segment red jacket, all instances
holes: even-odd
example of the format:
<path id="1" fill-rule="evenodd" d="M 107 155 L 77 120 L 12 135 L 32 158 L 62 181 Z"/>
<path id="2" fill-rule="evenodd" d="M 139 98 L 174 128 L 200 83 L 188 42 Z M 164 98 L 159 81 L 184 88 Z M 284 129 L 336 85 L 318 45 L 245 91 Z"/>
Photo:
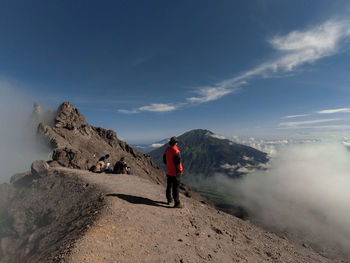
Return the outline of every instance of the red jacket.
<path id="1" fill-rule="evenodd" d="M 181 161 L 181 157 L 179 148 L 175 145 L 173 146 L 171 146 L 167 147 L 164 153 L 163 157 L 163 161 L 166 165 L 167 175 L 171 176 L 175 176 L 178 174 L 182 175 L 183 171 L 183 167 Z"/>

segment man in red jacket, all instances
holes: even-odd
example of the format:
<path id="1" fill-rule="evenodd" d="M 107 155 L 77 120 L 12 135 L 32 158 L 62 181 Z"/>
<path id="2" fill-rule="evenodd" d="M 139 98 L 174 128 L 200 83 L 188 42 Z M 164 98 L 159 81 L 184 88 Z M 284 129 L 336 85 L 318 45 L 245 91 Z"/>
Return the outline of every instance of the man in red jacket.
<path id="1" fill-rule="evenodd" d="M 167 183 L 166 196 L 169 205 L 174 198 L 174 202 L 175 200 L 174 208 L 181 208 L 184 206 L 180 203 L 179 196 L 179 188 L 181 176 L 183 172 L 183 167 L 182 167 L 180 151 L 177 145 L 179 140 L 175 136 L 170 139 L 169 143 L 169 147 L 167 147 L 164 153 L 163 157 L 163 161 L 166 165 L 167 175 Z M 171 194 L 172 191 L 172 196 Z"/>

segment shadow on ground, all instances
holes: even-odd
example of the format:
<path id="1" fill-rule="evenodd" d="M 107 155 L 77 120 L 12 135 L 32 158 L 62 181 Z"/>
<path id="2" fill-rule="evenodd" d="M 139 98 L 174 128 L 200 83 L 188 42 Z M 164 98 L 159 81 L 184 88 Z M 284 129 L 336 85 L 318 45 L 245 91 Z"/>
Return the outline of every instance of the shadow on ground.
<path id="1" fill-rule="evenodd" d="M 160 201 L 155 201 L 148 198 L 141 197 L 137 196 L 121 194 L 117 194 L 113 193 L 114 194 L 106 194 L 106 196 L 112 196 L 117 197 L 126 201 L 133 204 L 143 204 L 153 206 L 163 207 L 167 208 L 171 208 L 172 207 L 168 206 L 166 202 Z"/>

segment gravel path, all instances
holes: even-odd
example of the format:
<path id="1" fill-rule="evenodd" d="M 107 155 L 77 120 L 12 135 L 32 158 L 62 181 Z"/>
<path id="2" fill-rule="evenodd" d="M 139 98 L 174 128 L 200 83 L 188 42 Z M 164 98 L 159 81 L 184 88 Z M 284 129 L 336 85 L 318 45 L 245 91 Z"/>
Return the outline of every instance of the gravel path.
<path id="1" fill-rule="evenodd" d="M 67 261 L 71 263 L 94 262 L 124 263 L 151 262 L 192 262 L 283 262 L 331 262 L 308 248 L 293 244 L 261 229 L 249 223 L 217 210 L 200 202 L 181 195 L 180 198 L 185 207 L 181 209 L 175 209 L 165 204 L 165 191 L 164 187 L 133 175 L 118 175 L 96 174 L 80 170 L 70 170 L 90 184 L 96 184 L 101 188 L 106 200 L 106 206 L 100 212 L 99 218 L 76 243 Z M 70 169 L 62 168 L 66 173 Z"/>

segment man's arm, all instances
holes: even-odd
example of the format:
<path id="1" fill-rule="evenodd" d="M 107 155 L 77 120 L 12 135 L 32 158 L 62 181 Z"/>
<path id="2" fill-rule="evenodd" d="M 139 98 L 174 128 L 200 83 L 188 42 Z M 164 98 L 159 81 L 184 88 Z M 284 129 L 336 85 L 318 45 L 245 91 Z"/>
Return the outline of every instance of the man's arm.
<path id="1" fill-rule="evenodd" d="M 164 152 L 163 157 L 163 163 L 166 164 L 166 154 Z"/>
<path id="2" fill-rule="evenodd" d="M 174 163 L 177 167 L 178 163 L 179 165 L 181 161 L 181 155 L 179 151 L 174 157 Z"/>
<path id="3" fill-rule="evenodd" d="M 174 157 L 174 162 L 176 169 L 176 175 L 179 176 L 182 174 L 180 170 L 179 168 L 178 170 L 178 166 L 181 162 L 181 155 L 179 151 Z"/>

